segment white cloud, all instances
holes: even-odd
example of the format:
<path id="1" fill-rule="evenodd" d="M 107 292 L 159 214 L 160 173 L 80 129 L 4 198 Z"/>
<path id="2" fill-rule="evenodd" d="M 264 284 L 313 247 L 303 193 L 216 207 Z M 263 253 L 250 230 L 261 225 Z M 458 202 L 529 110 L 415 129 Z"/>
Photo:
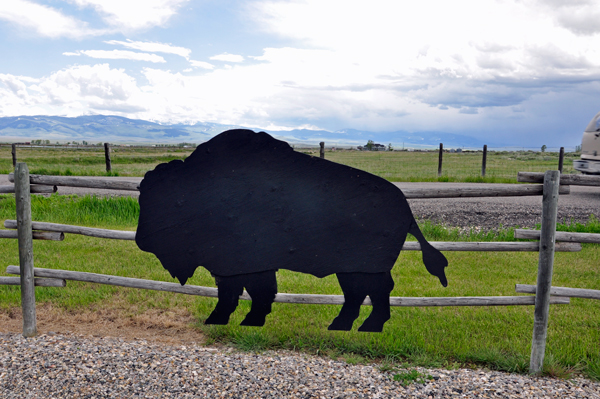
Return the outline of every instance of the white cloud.
<path id="1" fill-rule="evenodd" d="M 578 35 L 594 35 L 600 33 L 600 24 L 597 22 L 600 21 L 600 3 L 594 0 L 538 0 L 536 4 L 540 4 L 548 14 L 552 16 L 556 24 Z"/>
<path id="2" fill-rule="evenodd" d="M 25 0 L 7 0 L 5 1 L 0 1 L 0 19 L 3 19 L 28 30 L 33 30 L 40 35 L 52 38 L 66 37 L 79 38 L 86 36 L 103 34 L 107 31 L 88 28 L 88 24 L 66 15 L 53 8 Z"/>
<path id="3" fill-rule="evenodd" d="M 211 64 L 207 62 L 192 60 L 190 60 L 190 64 L 195 67 L 197 67 L 210 70 L 214 69 L 214 65 Z"/>
<path id="4" fill-rule="evenodd" d="M 244 57 L 240 55 L 236 55 L 227 53 L 222 53 L 224 54 L 221 54 L 210 57 L 211 60 L 215 60 L 229 62 L 239 63 L 244 61 Z"/>
<path id="5" fill-rule="evenodd" d="M 17 76 L 12 75 L 8 74 L 0 74 L 0 82 L 4 84 L 12 93 L 14 95 L 18 97 L 23 99 L 28 96 L 26 84 Z"/>
<path id="6" fill-rule="evenodd" d="M 144 93 L 138 88 L 134 78 L 128 75 L 121 69 L 111 69 L 106 63 L 90 66 L 84 65 L 67 68 L 42 78 L 34 80 L 17 76 L 7 75 L 2 75 L 0 80 L 4 85 L 0 84 L 0 115 L 42 114 L 59 115 L 80 115 L 92 112 L 99 113 L 113 113 L 123 115 L 144 111 Z M 26 83 L 21 85 L 18 81 Z"/>
<path id="7" fill-rule="evenodd" d="M 392 102 L 407 114 L 422 115 L 432 114 L 432 110 L 423 109 L 419 104 L 475 115 L 478 108 L 514 106 L 523 102 L 530 96 L 554 90 L 567 90 L 569 83 L 600 80 L 600 53 L 595 38 L 580 36 L 561 25 L 560 18 L 582 14 L 581 10 L 600 9 L 600 2 L 580 1 L 579 8 L 568 1 L 550 0 L 565 5 L 571 13 L 560 14 L 549 7 L 540 7 L 537 0 L 515 1 L 475 0 L 400 2 L 393 0 L 373 0 L 368 3 L 342 0 L 308 0 L 284 2 L 268 0 L 257 3 L 252 14 L 258 25 L 273 34 L 297 41 L 297 48 L 265 49 L 264 55 L 256 58 L 272 65 L 272 69 L 287 87 L 312 93 L 337 92 L 335 97 L 343 102 L 361 98 L 369 112 L 362 113 L 356 104 L 349 108 L 348 114 L 367 121 L 373 113 L 391 121 L 383 110 L 383 98 L 392 97 Z"/>
<path id="8" fill-rule="evenodd" d="M 141 53 L 123 50 L 82 50 L 75 52 L 64 52 L 63 55 L 70 56 L 74 56 L 85 55 L 92 58 L 105 59 L 124 59 L 138 61 L 146 61 L 156 63 L 164 63 L 166 62 L 164 58 L 155 54 Z"/>
<path id="9" fill-rule="evenodd" d="M 458 0 L 451 2 L 424 0 L 417 2 L 400 2 L 393 0 L 373 0 L 368 3 L 339 0 L 307 0 L 290 2 L 266 1 L 258 3 L 254 16 L 262 27 L 275 34 L 297 40 L 314 48 L 327 49 L 355 64 L 368 68 L 373 75 L 382 74 L 412 76 L 430 73 L 432 69 L 447 77 L 467 77 L 471 79 L 487 79 L 502 76 L 528 78 L 539 73 L 539 65 L 535 62 L 528 63 L 523 61 L 534 48 L 553 46 L 565 55 L 580 63 L 585 61 L 600 66 L 600 51 L 593 38 L 581 38 L 557 25 L 555 14 L 540 7 L 533 1 Z M 497 60 L 503 60 L 498 69 L 490 68 L 494 63 L 486 63 L 484 68 L 480 67 L 481 57 L 495 52 Z M 563 69 L 560 65 L 556 65 L 555 70 Z"/>
<path id="10" fill-rule="evenodd" d="M 92 7 L 101 15 L 106 23 L 121 30 L 127 31 L 145 29 L 157 26 L 164 26 L 177 12 L 179 8 L 190 0 L 67 0 L 81 7 Z"/>
<path id="11" fill-rule="evenodd" d="M 128 39 L 127 41 L 109 40 L 103 43 L 114 45 L 120 45 L 129 48 L 146 52 L 158 52 L 178 55 L 187 59 L 189 59 L 190 53 L 191 55 L 191 50 L 183 47 L 174 46 L 170 44 L 161 43 L 155 42 L 149 42 L 133 41 Z"/>

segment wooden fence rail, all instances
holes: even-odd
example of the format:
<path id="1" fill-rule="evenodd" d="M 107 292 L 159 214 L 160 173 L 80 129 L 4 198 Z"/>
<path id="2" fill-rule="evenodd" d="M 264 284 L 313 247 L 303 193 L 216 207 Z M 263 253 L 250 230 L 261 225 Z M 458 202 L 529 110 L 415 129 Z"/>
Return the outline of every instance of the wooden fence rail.
<path id="1" fill-rule="evenodd" d="M 64 239 L 64 233 L 60 232 L 38 231 L 32 231 L 32 239 L 42 240 L 63 241 Z M 18 239 L 18 232 L 14 231 L 0 230 L 0 238 Z"/>
<path id="2" fill-rule="evenodd" d="M 57 187 L 55 186 L 41 185 L 30 185 L 31 193 L 46 193 L 48 194 L 57 192 Z M 15 193 L 15 189 L 14 185 L 3 185 L 1 186 L 0 187 L 0 194 L 2 194 Z"/>
<path id="3" fill-rule="evenodd" d="M 589 243 L 600 243 L 600 234 L 588 233 L 564 232 L 557 231 L 555 234 L 555 240 L 558 241 L 568 242 Z M 524 239 L 539 239 L 541 232 L 538 230 L 534 230 L 516 229 L 514 235 L 515 238 Z"/>
<path id="4" fill-rule="evenodd" d="M 560 184 L 563 185 L 596 186 L 600 186 L 600 176 L 586 175 L 569 174 L 565 174 L 560 176 Z M 544 173 L 532 172 L 518 172 L 517 182 L 532 183 L 539 183 L 543 182 L 544 178 Z"/>
<path id="5" fill-rule="evenodd" d="M 458 188 L 449 187 L 437 188 L 401 189 L 407 199 L 449 198 L 486 197 L 501 197 L 524 196 L 539 196 L 543 194 L 543 185 L 526 185 L 508 184 L 495 187 L 476 188 L 478 187 Z M 570 194 L 570 186 L 561 186 L 559 194 L 563 195 Z"/>
<path id="6" fill-rule="evenodd" d="M 116 190 L 137 191 L 139 183 L 128 181 L 124 181 L 104 179 L 99 179 L 79 177 L 61 176 L 56 176 L 38 175 L 32 174 L 30 177 L 30 183 L 35 184 L 76 187 L 91 188 Z M 14 183 L 14 173 L 9 173 L 9 181 Z"/>
<path id="7" fill-rule="evenodd" d="M 65 287 L 67 282 L 63 279 L 47 278 L 34 278 L 34 285 L 42 287 Z M 21 285 L 20 277 L 0 277 L 0 285 L 15 285 L 13 286 Z"/>
<path id="8" fill-rule="evenodd" d="M 451 198 L 484 197 L 532 196 L 538 196 L 543 194 L 543 184 L 533 185 L 526 185 L 508 184 L 495 187 L 476 188 L 478 187 L 460 188 L 447 187 L 439 188 L 427 188 L 403 189 L 402 191 L 407 199 Z M 30 183 L 33 184 L 87 188 L 138 191 L 139 182 L 92 178 L 61 176 L 30 175 Z M 559 193 L 565 195 L 570 193 L 570 187 L 561 185 Z M 14 176 L 11 172 L 9 175 L 9 181 L 14 181 Z"/>
<path id="9" fill-rule="evenodd" d="M 35 230 L 75 234 L 100 238 L 126 240 L 135 240 L 135 232 L 131 231 L 113 230 L 70 225 L 54 223 L 40 222 L 32 222 L 32 229 Z M 16 220 L 5 220 L 4 227 L 8 229 L 16 229 L 17 225 Z"/>
<path id="10" fill-rule="evenodd" d="M 557 287 L 550 287 L 550 295 L 554 296 L 565 297 L 573 297 L 589 299 L 595 299 L 600 300 L 600 290 L 584 289 L 577 288 Z M 536 286 L 532 285 L 516 284 L 515 289 L 517 293 L 524 293 L 535 294 L 537 290 L 536 291 Z"/>
<path id="11" fill-rule="evenodd" d="M 38 268 L 34 268 L 34 276 L 41 277 L 78 281 L 141 289 L 154 290 L 209 297 L 218 297 L 218 288 L 187 285 L 183 286 L 179 284 L 166 282 L 73 271 Z M 437 306 L 502 306 L 535 305 L 535 296 L 487 296 L 485 297 L 390 297 L 390 306 L 418 307 Z M 344 303 L 344 295 L 292 294 L 278 293 L 275 298 L 275 302 L 286 303 L 332 305 L 340 305 Z M 551 298 L 551 304 L 570 304 L 569 298 Z M 7 274 L 19 274 L 19 266 L 7 266 Z M 251 300 L 250 295 L 245 291 L 239 298 L 245 300 Z M 362 305 L 371 305 L 370 299 L 366 298 Z"/>

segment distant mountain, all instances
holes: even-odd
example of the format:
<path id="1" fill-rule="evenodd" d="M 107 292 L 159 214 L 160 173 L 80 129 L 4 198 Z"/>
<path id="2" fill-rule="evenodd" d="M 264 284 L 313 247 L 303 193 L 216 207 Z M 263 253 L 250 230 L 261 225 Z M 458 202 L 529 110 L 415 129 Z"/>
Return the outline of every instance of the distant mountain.
<path id="1" fill-rule="evenodd" d="M 92 115 L 71 118 L 52 116 L 21 116 L 0 118 L 0 141 L 30 141 L 36 139 L 48 140 L 52 143 L 60 142 L 85 141 L 92 143 L 105 142 L 138 144 L 179 143 L 184 142 L 197 144 L 206 141 L 223 131 L 244 126 L 211 123 L 181 124 L 163 124 L 142 120 L 130 119 L 118 116 Z M 384 132 L 373 132 L 350 129 L 334 131 L 298 129 L 283 131 L 279 131 L 251 128 L 256 131 L 263 130 L 280 139 L 296 145 L 315 145 L 324 140 L 326 145 L 349 146 L 365 145 L 369 140 L 386 145 L 390 143 L 396 148 L 425 148 L 436 147 L 442 142 L 445 148 L 479 148 L 484 144 L 479 140 L 468 136 L 439 132 L 423 132 L 413 133 L 404 131 Z"/>

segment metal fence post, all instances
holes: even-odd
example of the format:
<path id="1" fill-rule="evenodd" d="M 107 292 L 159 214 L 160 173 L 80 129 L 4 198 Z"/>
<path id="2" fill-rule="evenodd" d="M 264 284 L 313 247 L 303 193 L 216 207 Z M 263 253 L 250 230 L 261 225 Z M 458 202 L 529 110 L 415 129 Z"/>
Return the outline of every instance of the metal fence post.
<path id="1" fill-rule="evenodd" d="M 12 157 L 13 169 L 14 167 L 15 169 L 17 160 L 16 155 L 16 145 L 14 142 L 11 147 L 11 151 Z"/>
<path id="2" fill-rule="evenodd" d="M 23 317 L 23 337 L 33 337 L 37 335 L 34 280 L 33 267 L 34 269 L 33 258 L 32 221 L 31 214 L 31 201 L 29 172 L 26 163 L 16 163 L 14 178 L 17 220 L 18 242 L 20 265 L 21 297 L 21 301 Z"/>
<path id="3" fill-rule="evenodd" d="M 558 169 L 560 173 L 563 173 L 563 169 L 564 153 L 564 147 L 560 147 L 559 158 Z"/>
<path id="4" fill-rule="evenodd" d="M 325 151 L 324 147 L 325 143 L 323 142 L 321 142 L 319 143 L 320 147 L 320 158 L 325 158 Z"/>
<path id="5" fill-rule="evenodd" d="M 560 171 L 547 171 L 544 177 L 541 232 L 539 247 L 539 257 L 535 305 L 534 318 L 534 323 L 529 374 L 538 374 L 542 371 L 546 344 L 549 311 L 550 291 L 552 280 L 555 245 L 555 241 L 558 195 L 560 182 Z"/>
<path id="6" fill-rule="evenodd" d="M 443 143 L 440 143 L 439 148 L 439 152 L 438 171 L 438 176 L 439 178 L 442 174 L 442 168 L 443 150 Z"/>
<path id="7" fill-rule="evenodd" d="M 484 145 L 483 148 L 482 167 L 482 177 L 485 177 L 486 171 L 487 152 L 487 145 Z"/>
<path id="8" fill-rule="evenodd" d="M 105 154 L 106 170 L 107 172 L 111 172 L 111 167 L 110 148 L 110 144 L 108 143 L 104 143 Z"/>

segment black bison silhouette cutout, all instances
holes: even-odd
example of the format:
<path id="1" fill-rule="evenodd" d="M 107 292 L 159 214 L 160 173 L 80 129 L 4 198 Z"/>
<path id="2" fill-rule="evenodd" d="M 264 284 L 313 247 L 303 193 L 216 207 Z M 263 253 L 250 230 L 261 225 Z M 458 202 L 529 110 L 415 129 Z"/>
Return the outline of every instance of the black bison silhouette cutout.
<path id="1" fill-rule="evenodd" d="M 287 269 L 320 277 L 336 274 L 344 294 L 345 302 L 339 314 L 328 328 L 332 330 L 350 330 L 367 295 L 372 300 L 373 310 L 358 331 L 380 332 L 390 316 L 389 297 L 394 285 L 390 272 L 409 233 L 418 239 L 422 249 L 424 263 L 429 273 L 438 277 L 443 286 L 447 285 L 444 269 L 447 265 L 447 259 L 425 240 L 400 189 L 384 179 L 360 170 L 294 151 L 286 142 L 275 139 L 266 133 L 247 130 L 229 130 L 200 145 L 185 161 L 175 160 L 147 172 L 140 186 L 140 215 L 135 241 L 141 250 L 154 253 L 166 269 L 184 285 L 199 265 L 208 269 L 215 278 L 218 289 L 218 303 L 205 324 L 227 324 L 245 287 L 252 299 L 251 309 L 241 325 L 263 326 L 277 292 L 276 270 Z"/>

